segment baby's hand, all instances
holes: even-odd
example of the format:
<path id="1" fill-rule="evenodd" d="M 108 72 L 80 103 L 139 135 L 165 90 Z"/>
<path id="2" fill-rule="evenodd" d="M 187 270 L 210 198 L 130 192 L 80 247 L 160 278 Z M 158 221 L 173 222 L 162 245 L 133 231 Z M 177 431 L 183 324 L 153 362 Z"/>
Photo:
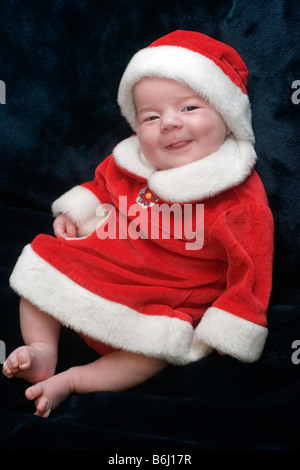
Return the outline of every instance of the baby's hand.
<path id="1" fill-rule="evenodd" d="M 68 216 L 64 214 L 59 214 L 61 215 L 57 216 L 53 223 L 53 225 L 54 233 L 56 237 L 71 238 L 76 238 L 77 236 L 77 229 L 76 225 Z"/>

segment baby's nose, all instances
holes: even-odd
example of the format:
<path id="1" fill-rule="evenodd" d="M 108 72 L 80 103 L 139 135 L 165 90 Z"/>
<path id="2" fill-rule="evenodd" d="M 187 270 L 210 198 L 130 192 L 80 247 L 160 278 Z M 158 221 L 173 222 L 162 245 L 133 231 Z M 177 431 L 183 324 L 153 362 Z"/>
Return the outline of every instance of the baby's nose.
<path id="1" fill-rule="evenodd" d="M 176 127 L 181 128 L 183 124 L 179 114 L 175 112 L 167 112 L 162 116 L 161 123 L 161 130 L 163 131 L 167 131 L 171 130 Z"/>

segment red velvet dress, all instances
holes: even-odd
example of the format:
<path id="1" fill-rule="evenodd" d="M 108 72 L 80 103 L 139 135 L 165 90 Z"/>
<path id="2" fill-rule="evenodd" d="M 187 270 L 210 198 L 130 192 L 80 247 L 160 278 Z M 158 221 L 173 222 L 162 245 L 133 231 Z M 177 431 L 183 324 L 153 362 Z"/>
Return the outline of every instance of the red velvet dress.
<path id="1" fill-rule="evenodd" d="M 249 144 L 229 138 L 216 153 L 180 168 L 157 172 L 140 153 L 136 136 L 120 143 L 111 155 L 98 166 L 94 180 L 71 189 L 53 204 L 54 215 L 63 212 L 68 214 L 77 224 L 81 238 L 65 239 L 40 234 L 22 252 L 11 277 L 11 284 L 15 291 L 64 324 L 111 350 L 122 349 L 164 359 L 174 364 L 185 364 L 205 357 L 215 347 L 241 360 L 251 362 L 260 357 L 267 335 L 267 311 L 271 288 L 273 249 L 273 220 L 262 183 L 254 169 L 255 152 Z"/>

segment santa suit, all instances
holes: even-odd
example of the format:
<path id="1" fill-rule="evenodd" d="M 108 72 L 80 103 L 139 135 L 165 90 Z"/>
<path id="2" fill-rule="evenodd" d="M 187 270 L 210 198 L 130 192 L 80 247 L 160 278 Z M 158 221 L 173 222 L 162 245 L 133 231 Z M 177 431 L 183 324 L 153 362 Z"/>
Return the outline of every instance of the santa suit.
<path id="1" fill-rule="evenodd" d="M 252 362 L 260 357 L 267 335 L 267 310 L 271 288 L 273 245 L 273 221 L 263 186 L 254 168 L 256 156 L 253 146 L 245 141 L 229 136 L 218 151 L 202 159 L 177 168 L 158 171 L 142 155 L 137 137 L 133 136 L 118 144 L 111 155 L 98 166 L 94 180 L 73 188 L 53 203 L 53 214 L 65 213 L 77 224 L 80 239 L 64 239 L 41 234 L 24 248 L 10 279 L 12 288 L 42 310 L 86 337 L 112 347 L 166 360 L 174 364 L 186 364 L 204 357 L 216 348 L 242 361 Z M 158 207 L 168 216 L 175 207 L 177 216 L 170 216 L 169 226 L 163 218 L 156 218 Z M 151 230 L 155 214 L 155 236 L 151 236 Z"/>

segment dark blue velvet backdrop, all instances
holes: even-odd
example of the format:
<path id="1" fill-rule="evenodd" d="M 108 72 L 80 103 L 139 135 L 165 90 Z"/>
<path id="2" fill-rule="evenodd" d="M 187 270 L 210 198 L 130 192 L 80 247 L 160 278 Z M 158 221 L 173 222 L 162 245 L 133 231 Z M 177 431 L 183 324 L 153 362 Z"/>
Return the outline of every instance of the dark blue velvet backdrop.
<path id="1" fill-rule="evenodd" d="M 300 338 L 299 259 L 300 254 L 299 217 L 300 209 L 299 166 L 300 135 L 299 130 L 300 104 L 292 102 L 293 82 L 300 79 L 299 55 L 300 41 L 300 13 L 298 0 L 251 1 L 205 0 L 144 1 L 140 0 L 51 0 L 2 0 L 0 4 L 0 78 L 6 84 L 6 104 L 0 104 L 0 151 L 1 161 L 0 194 L 1 246 L 0 250 L 1 302 L 0 339 L 6 343 L 7 354 L 21 342 L 18 318 L 18 299 L 8 286 L 9 275 L 23 246 L 40 232 L 52 233 L 51 202 L 70 187 L 93 177 L 94 168 L 130 130 L 120 115 L 116 101 L 118 84 L 124 68 L 135 51 L 176 28 L 201 31 L 233 46 L 245 60 L 250 71 L 248 91 L 252 104 L 258 159 L 257 169 L 266 187 L 276 226 L 275 243 L 274 284 L 269 312 L 269 336 L 261 361 L 250 365 L 241 364 L 233 359 L 216 355 L 182 368 L 171 367 L 144 385 L 123 393 L 97 393 L 71 397 L 46 420 L 33 416 L 33 406 L 24 398 L 25 382 L 0 378 L 0 449 L 147 449 L 151 450 L 254 449 L 292 449 L 298 447 L 300 366 L 292 362 L 292 342 Z M 63 330 L 59 369 L 93 359 L 94 355 L 73 332 Z"/>

